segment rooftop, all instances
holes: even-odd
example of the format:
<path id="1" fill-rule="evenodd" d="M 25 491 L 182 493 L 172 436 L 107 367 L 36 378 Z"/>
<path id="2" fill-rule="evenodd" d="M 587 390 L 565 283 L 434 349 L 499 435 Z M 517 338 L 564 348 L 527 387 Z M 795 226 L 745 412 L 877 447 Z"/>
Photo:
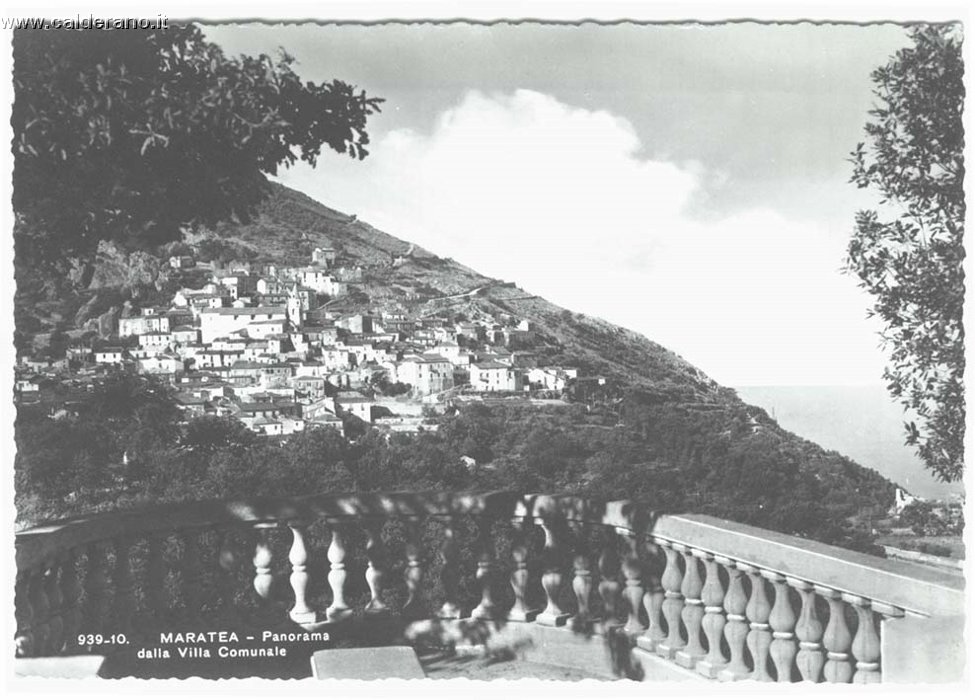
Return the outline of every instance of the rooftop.
<path id="1" fill-rule="evenodd" d="M 511 369 L 511 367 L 496 361 L 490 360 L 486 361 L 476 361 L 471 363 L 471 366 L 480 369 Z"/>
<path id="2" fill-rule="evenodd" d="M 266 314 L 287 316 L 285 307 L 275 306 L 269 306 L 267 307 L 210 308 L 202 310 L 200 315 L 230 315 L 234 316 L 251 315 L 262 315 Z"/>

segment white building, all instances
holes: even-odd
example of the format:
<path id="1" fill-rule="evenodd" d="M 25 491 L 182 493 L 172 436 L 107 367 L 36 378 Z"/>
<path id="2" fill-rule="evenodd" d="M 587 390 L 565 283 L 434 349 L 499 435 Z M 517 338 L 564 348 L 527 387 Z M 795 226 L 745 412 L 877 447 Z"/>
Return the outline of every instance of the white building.
<path id="1" fill-rule="evenodd" d="M 170 346 L 173 342 L 173 337 L 171 333 L 167 332 L 149 332 L 139 335 L 139 343 L 142 348 L 165 348 Z"/>
<path id="2" fill-rule="evenodd" d="M 373 401 L 365 396 L 359 395 L 340 394 L 335 400 L 336 407 L 352 414 L 366 422 L 371 422 Z"/>
<path id="3" fill-rule="evenodd" d="M 119 337 L 138 336 L 153 332 L 169 332 L 170 328 L 169 318 L 164 315 L 144 315 L 119 318 Z"/>
<path id="4" fill-rule="evenodd" d="M 893 510 L 895 514 L 900 514 L 903 509 L 907 506 L 918 502 L 920 499 L 898 486 L 895 490 L 895 502 Z"/>
<path id="5" fill-rule="evenodd" d="M 172 330 L 173 342 L 181 344 L 195 343 L 199 342 L 199 330 L 191 326 L 182 325 L 177 327 Z"/>
<path id="6" fill-rule="evenodd" d="M 348 293 L 348 287 L 347 283 L 337 280 L 324 269 L 316 267 L 306 267 L 297 271 L 296 278 L 300 285 L 321 294 L 325 294 L 333 298 L 343 296 Z"/>
<path id="7" fill-rule="evenodd" d="M 287 323 L 285 318 L 254 321 L 246 325 L 246 331 L 251 338 L 261 340 L 270 338 L 270 337 L 284 334 Z"/>
<path id="8" fill-rule="evenodd" d="M 445 341 L 431 348 L 430 352 L 443 356 L 454 365 L 465 367 L 470 364 L 471 358 L 471 354 L 466 350 L 462 348 L 454 341 Z"/>
<path id="9" fill-rule="evenodd" d="M 439 393 L 453 387 L 453 366 L 450 361 L 439 355 L 433 354 L 407 355 L 397 366 L 396 377 L 397 381 L 411 385 L 417 394 L 424 395 Z"/>
<path id="10" fill-rule="evenodd" d="M 283 323 L 287 320 L 286 311 L 283 307 L 251 307 L 249 308 L 222 308 L 206 309 L 200 312 L 200 321 L 201 341 L 205 344 L 211 343 L 214 339 L 232 334 L 236 331 L 243 330 L 252 324 L 264 321 L 279 321 Z M 277 332 L 283 332 L 282 325 Z"/>
<path id="11" fill-rule="evenodd" d="M 335 249 L 331 247 L 316 247 L 312 254 L 312 259 L 313 263 L 324 267 L 331 267 L 335 262 L 337 257 L 337 253 Z"/>
<path id="12" fill-rule="evenodd" d="M 256 291 L 262 295 L 283 293 L 285 290 L 285 286 L 283 282 L 275 278 L 267 277 L 261 277 L 256 284 Z"/>
<path id="13" fill-rule="evenodd" d="M 99 364 L 118 364 L 122 363 L 126 352 L 122 348 L 114 347 L 107 347 L 95 352 L 95 362 Z"/>
<path id="14" fill-rule="evenodd" d="M 576 378 L 578 374 L 578 370 L 574 368 L 548 367 L 528 369 L 527 376 L 529 384 L 545 390 L 562 391 L 566 388 L 570 379 Z"/>
<path id="15" fill-rule="evenodd" d="M 179 357 L 169 354 L 163 354 L 156 356 L 138 360 L 137 363 L 138 372 L 148 374 L 173 374 L 184 369 L 184 363 Z"/>
<path id="16" fill-rule="evenodd" d="M 494 361 L 477 361 L 470 364 L 470 384 L 473 389 L 486 392 L 505 392 L 518 390 L 517 374 L 510 366 Z"/>
<path id="17" fill-rule="evenodd" d="M 348 349 L 331 347 L 323 347 L 321 351 L 321 360 L 327 371 L 338 371 L 345 370 L 351 367 L 352 365 Z"/>

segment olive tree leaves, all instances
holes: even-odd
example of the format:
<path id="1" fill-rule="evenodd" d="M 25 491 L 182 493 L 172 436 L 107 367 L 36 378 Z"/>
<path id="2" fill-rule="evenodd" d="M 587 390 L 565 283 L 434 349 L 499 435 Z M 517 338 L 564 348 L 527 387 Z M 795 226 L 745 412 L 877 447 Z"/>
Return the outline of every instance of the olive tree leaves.
<path id="1" fill-rule="evenodd" d="M 849 243 L 847 268 L 875 299 L 870 313 L 884 321 L 883 342 L 890 358 L 884 374 L 890 393 L 918 418 L 905 424 L 907 444 L 915 446 L 926 467 L 942 481 L 958 480 L 963 476 L 965 416 L 963 303 L 964 299 L 963 244 L 965 203 L 962 117 L 964 94 L 960 28 L 955 25 L 923 25 L 909 30 L 913 45 L 902 50 L 872 74 L 877 102 L 865 127 L 867 142 L 858 144 L 851 157 L 854 169 L 851 181 L 861 188 L 870 188 L 881 194 L 881 211 L 861 211 L 856 215 L 855 230 Z"/>

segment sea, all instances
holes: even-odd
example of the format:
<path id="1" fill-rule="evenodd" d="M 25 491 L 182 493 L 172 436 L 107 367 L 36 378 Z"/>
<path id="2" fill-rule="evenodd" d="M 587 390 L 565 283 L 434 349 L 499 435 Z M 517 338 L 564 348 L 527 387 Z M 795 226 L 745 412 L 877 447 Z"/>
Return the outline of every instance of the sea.
<path id="1" fill-rule="evenodd" d="M 916 496 L 928 499 L 942 499 L 965 491 L 962 483 L 945 484 L 939 481 L 927 471 L 912 447 L 905 445 L 903 409 L 888 394 L 884 386 L 748 386 L 734 388 L 743 401 L 763 408 L 785 429 L 850 458 L 865 467 L 872 468 Z"/>

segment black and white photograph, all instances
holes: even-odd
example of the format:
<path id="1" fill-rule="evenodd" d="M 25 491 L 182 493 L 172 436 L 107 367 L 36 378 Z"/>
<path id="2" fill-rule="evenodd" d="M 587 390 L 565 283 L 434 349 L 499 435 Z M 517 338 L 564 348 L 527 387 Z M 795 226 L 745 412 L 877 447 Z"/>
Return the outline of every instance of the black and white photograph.
<path id="1" fill-rule="evenodd" d="M 327 4 L 291 15 L 283 8 L 37 7 L 3 18 L 10 108 L 4 256 L 4 369 L 11 391 L 4 436 L 9 535 L 7 687 L 18 692 L 235 692 L 241 682 L 269 693 L 396 695 L 519 692 L 501 681 L 545 681 L 544 693 L 799 693 L 815 684 L 922 684 L 938 693 L 972 687 L 966 629 L 965 163 L 967 7 L 839 8 L 776 15 L 688 4 L 677 17 L 653 12 L 653 4 L 441 6 Z"/>

